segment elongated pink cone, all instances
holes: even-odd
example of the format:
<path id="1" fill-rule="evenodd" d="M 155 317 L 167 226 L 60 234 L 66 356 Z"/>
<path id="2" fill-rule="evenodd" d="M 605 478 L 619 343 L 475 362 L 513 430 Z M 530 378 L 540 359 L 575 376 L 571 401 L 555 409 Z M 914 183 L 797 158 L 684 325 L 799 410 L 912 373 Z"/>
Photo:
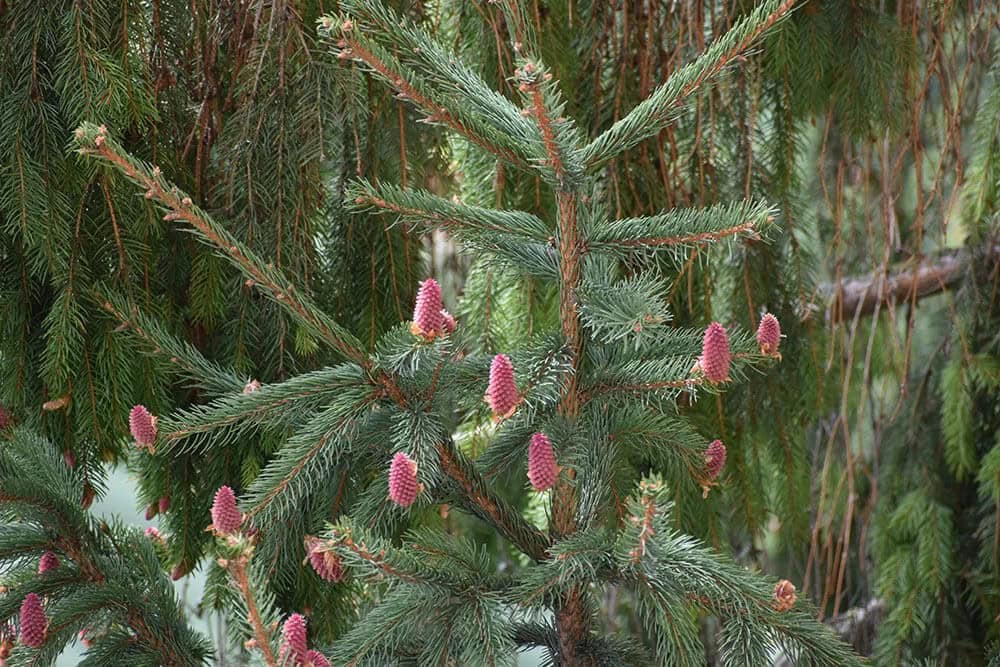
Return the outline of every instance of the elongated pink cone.
<path id="1" fill-rule="evenodd" d="M 216 532 L 227 534 L 237 532 L 242 522 L 242 516 L 237 506 L 234 492 L 229 486 L 222 486 L 216 492 L 211 510 L 212 525 Z"/>
<path id="2" fill-rule="evenodd" d="M 159 513 L 164 513 L 168 511 L 170 507 L 170 497 L 167 495 L 162 495 L 158 500 L 158 509 Z"/>
<path id="3" fill-rule="evenodd" d="M 394 457 L 391 463 L 389 475 L 389 495 L 392 500 L 402 507 L 409 507 L 415 500 L 421 489 L 417 479 L 417 463 L 411 459 L 403 452 L 398 452 Z"/>
<path id="4" fill-rule="evenodd" d="M 783 579 L 776 584 L 774 591 L 774 606 L 777 611 L 782 612 L 790 610 L 794 605 L 797 599 L 796 588 L 790 581 Z"/>
<path id="5" fill-rule="evenodd" d="M 726 449 L 721 440 L 716 439 L 706 448 L 704 456 L 705 460 L 705 465 L 704 472 L 707 480 L 713 481 L 718 477 L 722 470 L 726 460 Z"/>
<path id="6" fill-rule="evenodd" d="M 315 571 L 322 579 L 332 582 L 340 582 L 343 577 L 343 569 L 342 562 L 338 555 L 330 549 L 326 547 L 323 541 L 317 538 L 307 538 L 307 545 L 309 561 Z"/>
<path id="7" fill-rule="evenodd" d="M 442 315 L 443 305 L 440 285 L 431 277 L 421 283 L 417 294 L 411 330 L 415 334 L 431 340 L 443 332 L 444 321 Z"/>
<path id="8" fill-rule="evenodd" d="M 281 651 L 287 658 L 291 658 L 292 664 L 300 664 L 305 660 L 308 653 L 306 619 L 301 614 L 293 613 L 285 622 L 283 626 L 283 641 Z"/>
<path id="9" fill-rule="evenodd" d="M 761 353 L 767 355 L 777 355 L 781 337 L 780 323 L 774 315 L 767 313 L 762 318 L 756 333 L 756 337 Z"/>
<path id="10" fill-rule="evenodd" d="M 485 398 L 492 410 L 495 419 L 510 416 L 514 411 L 519 401 L 513 368 L 507 355 L 499 354 L 492 359 L 489 377 L 489 382 Z"/>
<path id="11" fill-rule="evenodd" d="M 443 330 L 449 334 L 454 332 L 457 326 L 455 318 L 447 310 L 443 309 L 441 311 Z"/>
<path id="12" fill-rule="evenodd" d="M 309 650 L 306 657 L 305 667 L 331 667 L 331 664 L 323 654 L 316 650 Z"/>
<path id="13" fill-rule="evenodd" d="M 731 359 L 727 333 L 724 326 L 714 321 L 706 330 L 704 335 L 702 353 L 699 359 L 699 367 L 706 378 L 713 383 L 719 383 L 729 380 L 729 372 Z"/>
<path id="14" fill-rule="evenodd" d="M 76 464 L 76 458 L 74 454 L 71 450 L 66 450 L 63 454 L 64 461 L 66 465 L 70 468 L 75 468 Z"/>
<path id="15" fill-rule="evenodd" d="M 60 560 L 54 552 L 50 551 L 45 551 L 40 558 L 37 570 L 38 574 L 42 574 L 57 569 L 60 565 Z"/>
<path id="16" fill-rule="evenodd" d="M 34 593 L 29 593 L 22 602 L 20 609 L 20 635 L 22 643 L 32 648 L 40 648 L 45 642 L 48 622 L 39 596 Z"/>
<path id="17" fill-rule="evenodd" d="M 12 424 L 13 420 L 11 415 L 7 409 L 2 405 L 0 405 L 0 430 L 5 429 Z"/>
<path id="18" fill-rule="evenodd" d="M 165 545 L 165 540 L 161 532 L 155 527 L 150 526 L 145 528 L 144 535 L 155 543 Z"/>
<path id="19" fill-rule="evenodd" d="M 136 443 L 141 447 L 152 447 L 155 442 L 157 434 L 157 430 L 156 417 L 150 414 L 144 406 L 140 405 L 135 405 L 130 412 L 129 419 L 130 431 Z"/>
<path id="20" fill-rule="evenodd" d="M 174 567 L 171 572 L 171 576 L 172 580 L 176 581 L 180 579 L 189 574 L 191 568 L 189 564 L 185 562 L 181 562 Z"/>
<path id="21" fill-rule="evenodd" d="M 543 491 L 551 487 L 555 482 L 558 476 L 558 468 L 551 443 L 548 437 L 542 433 L 534 433 L 531 439 L 528 455 L 528 477 L 533 487 L 538 491 Z"/>
<path id="22" fill-rule="evenodd" d="M 145 513 L 145 519 L 148 521 L 153 519 L 158 513 L 158 503 L 152 503 L 147 506 Z"/>

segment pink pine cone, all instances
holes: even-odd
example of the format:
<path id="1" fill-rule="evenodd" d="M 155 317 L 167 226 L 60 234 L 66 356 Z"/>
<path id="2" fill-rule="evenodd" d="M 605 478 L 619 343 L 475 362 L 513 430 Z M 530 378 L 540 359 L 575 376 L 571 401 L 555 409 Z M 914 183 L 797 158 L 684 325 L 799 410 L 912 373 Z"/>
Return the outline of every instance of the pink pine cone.
<path id="1" fill-rule="evenodd" d="M 292 613 L 285 622 L 283 626 L 283 636 L 282 653 L 293 659 L 293 664 L 298 664 L 306 658 L 308 652 L 307 639 L 306 619 L 300 613 Z"/>
<path id="2" fill-rule="evenodd" d="M 551 487 L 555 482 L 558 476 L 559 469 L 556 462 L 552 446 L 548 437 L 542 433 L 534 433 L 531 439 L 528 455 L 528 477 L 533 487 L 538 491 L 543 491 Z"/>
<path id="3" fill-rule="evenodd" d="M 792 608 L 797 600 L 796 587 L 790 581 L 782 579 L 776 585 L 774 591 L 774 605 L 777 610 L 781 612 L 785 612 Z"/>
<path id="4" fill-rule="evenodd" d="M 145 528 L 144 535 L 151 540 L 158 543 L 162 543 L 165 541 L 163 535 L 156 527 L 150 526 Z"/>
<path id="5" fill-rule="evenodd" d="M 305 667 L 331 667 L 331 664 L 323 654 L 316 650 L 310 650 L 306 655 Z"/>
<path id="6" fill-rule="evenodd" d="M 441 310 L 442 324 L 443 328 L 446 333 L 453 333 L 457 326 L 455 318 L 447 310 L 443 309 Z"/>
<path id="7" fill-rule="evenodd" d="M 29 593 L 22 602 L 20 609 L 20 635 L 22 643 L 31 648 L 40 648 L 45 642 L 48 622 L 39 596 L 34 593 Z"/>
<path id="8" fill-rule="evenodd" d="M 440 285 L 431 277 L 421 283 L 417 294 L 414 312 L 412 329 L 415 334 L 431 339 L 443 332 L 444 323 L 443 312 L 443 305 Z"/>
<path id="9" fill-rule="evenodd" d="M 420 485 L 417 479 L 417 463 L 411 459 L 403 452 L 398 452 L 394 457 L 391 463 L 389 475 L 389 495 L 392 500 L 402 507 L 406 508 L 413 504 L 420 490 Z"/>
<path id="10" fill-rule="evenodd" d="M 37 570 L 38 574 L 42 574 L 57 569 L 60 565 L 60 560 L 54 552 L 50 551 L 45 551 L 40 558 Z"/>
<path id="11" fill-rule="evenodd" d="M 718 383 L 728 381 L 731 358 L 727 333 L 724 327 L 716 322 L 712 322 L 704 333 L 702 353 L 699 359 L 699 368 L 708 380 L 713 383 Z"/>
<path id="12" fill-rule="evenodd" d="M 770 313 L 766 313 L 762 318 L 756 333 L 756 339 L 762 354 L 773 355 L 777 353 L 780 344 L 781 334 L 780 324 L 776 317 Z"/>
<path id="13" fill-rule="evenodd" d="M 721 440 L 716 439 L 708 445 L 704 453 L 705 465 L 704 469 L 706 478 L 711 481 L 716 479 L 720 475 L 726 460 L 726 449 Z"/>
<path id="14" fill-rule="evenodd" d="M 148 410 L 142 405 L 135 405 L 130 412 L 129 419 L 130 431 L 136 443 L 143 447 L 150 447 L 154 444 L 157 434 L 157 430 L 156 417 L 150 414 Z"/>
<path id="15" fill-rule="evenodd" d="M 309 561 L 315 571 L 322 579 L 332 582 L 338 582 L 342 580 L 343 576 L 343 569 L 341 560 L 337 554 L 331 550 L 324 547 L 322 540 L 316 539 L 311 539 L 309 545 Z"/>
<path id="16" fill-rule="evenodd" d="M 513 413 L 519 401 L 513 368 L 507 355 L 499 354 L 492 359 L 489 377 L 489 382 L 485 398 L 486 402 L 490 405 L 495 418 L 506 417 Z"/>
<path id="17" fill-rule="evenodd" d="M 234 491 L 228 486 L 221 486 L 216 493 L 211 510 L 212 525 L 217 532 L 227 534 L 237 532 L 242 522 L 242 516 L 237 506 Z"/>
<path id="18" fill-rule="evenodd" d="M 8 410 L 4 406 L 0 405 L 0 430 L 4 429 L 11 425 L 13 421 L 12 417 Z"/>
<path id="19" fill-rule="evenodd" d="M 168 511 L 170 506 L 170 497 L 167 495 L 162 495 L 158 500 L 158 509 L 159 513 L 164 513 Z"/>

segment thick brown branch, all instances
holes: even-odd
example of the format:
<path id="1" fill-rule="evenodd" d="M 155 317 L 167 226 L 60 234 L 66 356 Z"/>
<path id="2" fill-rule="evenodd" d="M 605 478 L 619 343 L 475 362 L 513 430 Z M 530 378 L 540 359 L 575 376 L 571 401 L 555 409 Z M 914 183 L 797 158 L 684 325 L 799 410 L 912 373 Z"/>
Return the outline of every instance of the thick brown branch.
<path id="1" fill-rule="evenodd" d="M 892 306 L 910 301 L 914 297 L 918 299 L 936 294 L 953 287 L 962 280 L 971 265 L 973 254 L 966 249 L 943 252 L 930 263 L 888 274 L 876 273 L 844 280 L 840 282 L 822 286 L 819 291 L 820 297 L 818 305 L 825 305 L 830 323 L 835 323 L 874 313 L 877 305 Z M 1000 255 L 1000 245 L 988 251 L 994 258 Z"/>

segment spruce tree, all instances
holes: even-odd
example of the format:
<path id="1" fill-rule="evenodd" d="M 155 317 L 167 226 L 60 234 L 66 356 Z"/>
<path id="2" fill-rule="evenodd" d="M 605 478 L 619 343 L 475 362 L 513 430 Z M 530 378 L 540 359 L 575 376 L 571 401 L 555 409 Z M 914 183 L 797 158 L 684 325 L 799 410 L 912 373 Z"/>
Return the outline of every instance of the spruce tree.
<path id="1" fill-rule="evenodd" d="M 773 212 L 765 201 L 746 200 L 704 209 L 672 209 L 652 216 L 613 219 L 592 175 L 604 162 L 664 128 L 687 99 L 789 12 L 792 3 L 772 0 L 759 6 L 608 130 L 589 140 L 568 120 L 558 83 L 539 56 L 523 6 L 504 5 L 514 49 L 521 108 L 496 93 L 433 38 L 376 2 L 349 2 L 322 24 L 336 54 L 368 69 L 426 116 L 513 168 L 539 174 L 553 195 L 551 223 L 527 211 L 485 208 L 382 182 L 354 181 L 347 194 L 358 210 L 393 213 L 409 226 L 444 229 L 493 262 L 498 271 L 532 276 L 549 284 L 558 303 L 558 322 L 495 357 L 465 350 L 461 319 L 443 313 L 439 286 L 430 278 L 422 284 L 411 323 L 401 323 L 379 340 L 373 353 L 282 273 L 233 236 L 156 168 L 131 156 L 104 127 L 85 124 L 75 133 L 80 152 L 120 171 L 164 212 L 163 218 L 187 225 L 302 327 L 341 357 L 342 363 L 278 383 L 264 384 L 158 419 L 154 443 L 137 448 L 134 457 L 168 458 L 184 451 L 216 452 L 266 432 L 281 434 L 280 450 L 240 493 L 239 510 L 228 488 L 219 489 L 211 512 L 221 568 L 227 572 L 252 644 L 266 663 L 314 664 L 325 659 L 307 652 L 301 615 L 287 617 L 279 634 L 269 578 L 306 576 L 287 562 L 305 556 L 319 577 L 348 583 L 316 586 L 318 598 L 354 598 L 362 617 L 333 643 L 334 663 L 453 662 L 460 664 L 509 663 L 520 647 L 544 646 L 558 664 L 698 664 L 704 659 L 697 618 L 708 613 L 721 619 L 720 649 L 726 662 L 757 665 L 780 647 L 807 663 L 849 664 L 853 657 L 819 624 L 789 581 L 770 582 L 675 530 L 671 517 L 677 486 L 700 487 L 707 496 L 723 465 L 726 448 L 693 430 L 676 404 L 716 393 L 779 358 L 773 331 L 748 332 L 711 322 L 702 331 L 670 326 L 659 276 L 625 271 L 628 257 L 668 254 L 682 248 L 767 235 Z M 609 584 L 634 589 L 652 646 L 648 651 L 636 638 L 598 631 L 594 591 Z M 432 507 L 452 504 L 501 534 L 517 562 L 501 572 L 475 544 L 434 526 Z M 501 482 L 522 477 L 526 466 L 542 510 L 528 517 L 506 499 Z M 490 432 L 488 448 L 473 461 L 465 452 L 459 435 L 471 428 Z M 323 617 L 312 619 L 311 637 L 326 635 Z M 291 526 L 308 528 L 302 543 L 290 543 Z"/>

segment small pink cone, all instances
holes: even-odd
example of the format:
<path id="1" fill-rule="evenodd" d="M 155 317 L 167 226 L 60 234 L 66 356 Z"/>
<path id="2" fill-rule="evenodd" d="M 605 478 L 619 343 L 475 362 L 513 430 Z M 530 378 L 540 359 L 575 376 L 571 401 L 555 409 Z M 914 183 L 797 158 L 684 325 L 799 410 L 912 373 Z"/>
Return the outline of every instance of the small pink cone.
<path id="1" fill-rule="evenodd" d="M 168 511 L 170 506 L 170 499 L 169 495 L 162 495 L 158 500 L 158 510 L 160 514 L 164 513 Z"/>
<path id="2" fill-rule="evenodd" d="M 158 503 L 152 503 L 147 506 L 145 513 L 145 519 L 148 521 L 153 519 L 158 513 Z"/>
<path id="3" fill-rule="evenodd" d="M 237 506 L 234 491 L 228 486 L 222 486 L 216 492 L 211 510 L 212 526 L 217 533 L 230 534 L 236 532 L 242 523 L 242 516 Z"/>
<path id="4" fill-rule="evenodd" d="M 528 455 L 528 477 L 533 487 L 538 491 L 543 491 L 551 487 L 555 482 L 558 476 L 559 469 L 556 462 L 552 446 L 548 437 L 542 433 L 534 433 L 531 438 Z"/>
<path id="5" fill-rule="evenodd" d="M 299 664 L 306 659 L 308 653 L 306 619 L 301 614 L 293 613 L 285 622 L 283 626 L 283 636 L 282 653 L 288 657 L 292 658 L 292 664 Z"/>
<path id="6" fill-rule="evenodd" d="M 136 443 L 142 448 L 147 448 L 151 449 L 156 440 L 157 432 L 157 418 L 149 413 L 147 409 L 141 405 L 135 405 L 130 412 L 129 419 L 130 431 Z"/>
<path id="7" fill-rule="evenodd" d="M 341 560 L 335 552 L 325 547 L 323 541 L 317 538 L 307 538 L 308 559 L 312 567 L 321 578 L 327 581 L 334 582 L 338 582 L 342 580 L 343 576 L 343 566 Z"/>
<path id="8" fill-rule="evenodd" d="M 778 350 L 780 344 L 781 334 L 780 324 L 776 317 L 770 313 L 766 313 L 761 320 L 756 333 L 756 337 L 761 353 L 767 355 L 780 357 Z"/>
<path id="9" fill-rule="evenodd" d="M 721 383 L 729 380 L 729 373 L 731 357 L 729 347 L 727 332 L 721 324 L 713 322 L 706 330 L 704 335 L 702 353 L 699 359 L 698 366 L 708 381 L 712 383 Z"/>
<path id="10" fill-rule="evenodd" d="M 2 405 L 0 405 L 0 430 L 6 429 L 8 427 L 13 423 L 13 419 L 9 411 Z"/>
<path id="11" fill-rule="evenodd" d="M 40 648 L 45 642 L 48 622 L 39 596 L 34 593 L 29 593 L 22 602 L 20 609 L 20 635 L 22 643 L 31 648 Z"/>
<path id="12" fill-rule="evenodd" d="M 455 318 L 446 310 L 442 308 L 441 312 L 443 327 L 444 331 L 449 334 L 454 332 L 457 326 Z"/>
<path id="13" fill-rule="evenodd" d="M 708 445 L 705 451 L 705 475 L 708 480 L 714 480 L 718 477 L 722 470 L 726 460 L 726 449 L 721 440 L 716 439 Z"/>
<path id="14" fill-rule="evenodd" d="M 704 452 L 704 466 L 702 471 L 701 486 L 703 490 L 703 498 L 707 498 L 712 487 L 716 485 L 715 481 L 721 473 L 726 460 L 726 449 L 721 440 L 716 439 L 707 446 Z"/>
<path id="15" fill-rule="evenodd" d="M 783 579 L 776 584 L 774 591 L 774 606 L 777 611 L 782 612 L 790 610 L 794 605 L 797 599 L 796 588 L 790 581 Z"/>
<path id="16" fill-rule="evenodd" d="M 331 667 L 331 664 L 323 654 L 316 650 L 309 650 L 306 657 L 305 667 Z"/>
<path id="17" fill-rule="evenodd" d="M 431 340 L 442 333 L 444 328 L 443 305 L 440 285 L 431 277 L 421 283 L 417 294 L 411 330 L 415 335 L 419 335 L 427 339 Z"/>
<path id="18" fill-rule="evenodd" d="M 492 359 L 489 377 L 489 382 L 485 397 L 485 400 L 491 408 L 495 419 L 507 417 L 513 413 L 517 406 L 519 398 L 515 381 L 513 368 L 507 355 L 499 354 Z"/>
<path id="19" fill-rule="evenodd" d="M 42 574 L 57 569 L 60 565 L 60 560 L 54 552 L 50 551 L 45 551 L 40 558 L 37 570 L 38 574 Z"/>
<path id="20" fill-rule="evenodd" d="M 403 452 L 398 452 L 392 460 L 389 473 L 389 495 L 392 500 L 402 507 L 406 508 L 412 505 L 421 489 L 420 485 L 417 479 L 417 463 L 411 459 Z"/>

